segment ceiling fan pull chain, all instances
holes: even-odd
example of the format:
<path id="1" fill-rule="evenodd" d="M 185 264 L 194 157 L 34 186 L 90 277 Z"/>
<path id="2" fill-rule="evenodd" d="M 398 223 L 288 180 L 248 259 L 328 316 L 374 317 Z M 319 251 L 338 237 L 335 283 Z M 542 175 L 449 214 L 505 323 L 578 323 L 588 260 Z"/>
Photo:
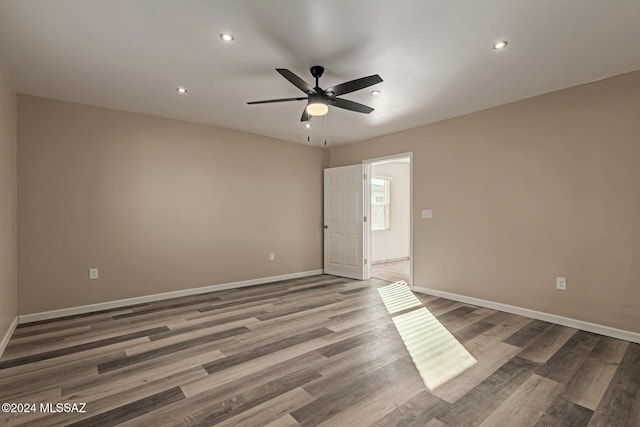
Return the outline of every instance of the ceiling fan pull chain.
<path id="1" fill-rule="evenodd" d="M 324 146 L 328 145 L 327 144 L 326 136 L 327 120 L 327 115 L 325 115 L 324 118 Z"/>

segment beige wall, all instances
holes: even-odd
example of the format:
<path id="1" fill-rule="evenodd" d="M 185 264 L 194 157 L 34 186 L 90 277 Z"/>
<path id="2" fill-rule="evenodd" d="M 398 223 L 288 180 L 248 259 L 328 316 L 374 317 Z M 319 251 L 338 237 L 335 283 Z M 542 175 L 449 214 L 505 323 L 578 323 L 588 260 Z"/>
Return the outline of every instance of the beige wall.
<path id="1" fill-rule="evenodd" d="M 322 268 L 322 172 L 324 155 L 321 149 L 215 127 L 34 97 L 20 95 L 18 99 L 19 247 L 19 313 L 24 314 L 210 285 L 312 270 Z M 88 280 L 88 267 L 100 267 L 100 280 Z M 270 251 L 277 253 L 275 263 L 267 260 Z"/>
<path id="2" fill-rule="evenodd" d="M 17 254 L 16 231 L 17 176 L 16 167 L 16 116 L 17 112 L 16 101 L 16 94 L 6 74 L 0 65 L 0 341 L 4 337 L 10 326 L 17 316 Z"/>
<path id="3" fill-rule="evenodd" d="M 416 285 L 528 308 L 633 331 L 640 332 L 640 71 L 597 82 L 552 93 L 465 116 L 355 144 L 334 148 L 330 153 L 330 166 L 338 166 L 357 163 L 364 159 L 410 151 L 414 153 L 414 275 Z M 555 291 L 556 276 L 568 277 L 568 291 Z M 433 219 L 420 219 L 420 209 L 433 209 Z"/>
<path id="4" fill-rule="evenodd" d="M 371 256 L 373 262 L 383 261 L 409 257 L 410 250 L 410 163 L 385 163 L 371 166 L 371 173 L 372 177 L 378 176 L 391 178 L 390 198 L 391 202 L 390 211 L 390 230 L 371 230 Z"/>

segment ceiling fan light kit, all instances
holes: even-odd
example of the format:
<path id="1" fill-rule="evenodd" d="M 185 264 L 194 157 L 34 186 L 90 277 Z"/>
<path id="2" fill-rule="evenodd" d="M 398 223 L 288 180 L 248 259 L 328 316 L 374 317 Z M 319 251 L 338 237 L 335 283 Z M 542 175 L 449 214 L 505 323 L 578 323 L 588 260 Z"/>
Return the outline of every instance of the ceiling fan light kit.
<path id="1" fill-rule="evenodd" d="M 328 113 L 328 107 L 327 103 L 321 96 L 317 95 L 309 95 L 308 102 L 306 109 L 307 114 L 311 116 L 322 116 Z"/>
<path id="2" fill-rule="evenodd" d="M 317 102 L 319 103 L 311 103 L 307 105 L 306 109 L 307 113 L 311 116 L 322 116 L 328 113 L 328 105 L 321 103 Z"/>
<path id="3" fill-rule="evenodd" d="M 338 97 L 338 96 L 357 91 L 379 83 L 383 81 L 381 77 L 377 74 L 353 80 L 334 86 L 325 89 L 319 88 L 319 79 L 324 72 L 323 66 L 314 66 L 309 69 L 311 74 L 315 79 L 315 87 L 313 87 L 288 69 L 276 69 L 283 77 L 307 95 L 307 97 L 287 98 L 248 102 L 249 105 L 258 104 L 307 100 L 307 105 L 303 111 L 301 121 L 309 121 L 311 116 L 322 116 L 327 114 L 330 106 L 336 107 L 365 114 L 371 113 L 374 109 L 366 105 Z"/>

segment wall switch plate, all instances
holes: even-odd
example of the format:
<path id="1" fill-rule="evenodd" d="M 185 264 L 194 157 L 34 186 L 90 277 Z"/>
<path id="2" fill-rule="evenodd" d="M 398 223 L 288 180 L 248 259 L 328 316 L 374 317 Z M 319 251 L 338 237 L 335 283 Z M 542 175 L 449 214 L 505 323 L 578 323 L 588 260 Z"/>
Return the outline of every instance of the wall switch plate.
<path id="1" fill-rule="evenodd" d="M 557 277 L 556 280 L 556 288 L 559 290 L 566 290 L 567 288 L 567 279 L 563 277 Z"/>
<path id="2" fill-rule="evenodd" d="M 90 268 L 89 271 L 89 279 L 92 280 L 97 280 L 99 277 L 99 272 L 98 268 Z"/>
<path id="3" fill-rule="evenodd" d="M 426 218 L 426 219 L 434 217 L 431 209 L 428 210 L 422 210 L 421 214 L 422 218 Z"/>
<path id="4" fill-rule="evenodd" d="M 275 254 L 274 252 L 270 252 L 269 255 L 269 259 L 270 261 L 274 261 L 275 259 Z"/>

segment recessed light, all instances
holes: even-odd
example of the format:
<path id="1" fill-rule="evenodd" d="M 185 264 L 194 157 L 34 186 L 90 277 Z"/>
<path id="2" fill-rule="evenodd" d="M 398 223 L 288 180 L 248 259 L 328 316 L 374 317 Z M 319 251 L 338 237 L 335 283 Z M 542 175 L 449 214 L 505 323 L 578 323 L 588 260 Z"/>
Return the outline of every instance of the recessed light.
<path id="1" fill-rule="evenodd" d="M 221 39 L 226 42 L 230 42 L 234 40 L 234 36 L 232 34 L 228 33 L 222 33 L 219 35 L 220 39 Z"/>
<path id="2" fill-rule="evenodd" d="M 509 43 L 505 40 L 501 41 L 499 41 L 493 44 L 493 49 L 497 50 L 504 49 L 508 44 Z"/>
<path id="3" fill-rule="evenodd" d="M 187 93 L 187 89 L 183 87 L 179 87 L 175 90 L 181 94 L 185 94 Z"/>
<path id="4" fill-rule="evenodd" d="M 307 122 L 305 125 L 306 128 L 310 128 L 311 126 L 311 124 Z"/>
<path id="5" fill-rule="evenodd" d="M 381 93 L 382 92 L 378 90 L 374 90 L 369 93 L 373 96 L 379 96 Z"/>

